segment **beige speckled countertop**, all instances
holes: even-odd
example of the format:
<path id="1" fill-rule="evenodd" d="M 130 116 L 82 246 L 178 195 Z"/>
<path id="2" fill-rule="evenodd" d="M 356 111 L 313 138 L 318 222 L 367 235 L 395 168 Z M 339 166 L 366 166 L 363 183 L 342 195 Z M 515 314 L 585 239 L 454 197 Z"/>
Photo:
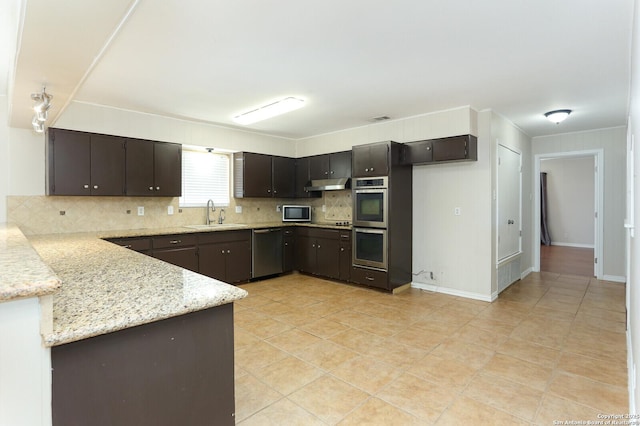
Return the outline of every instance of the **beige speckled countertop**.
<path id="1" fill-rule="evenodd" d="M 229 230 L 292 226 L 304 226 L 337 229 L 351 229 L 333 224 L 273 222 L 248 225 L 241 224 L 201 229 L 182 227 L 139 229 L 88 233 L 38 235 L 29 237 L 28 241 L 16 227 L 8 228 L 6 237 L 0 234 L 0 245 L 5 240 L 17 240 L 22 251 L 0 247 L 0 266 L 6 260 L 12 267 L 10 274 L 16 278 L 7 284 L 0 282 L 0 302 L 7 286 L 13 288 L 6 298 L 53 294 L 52 311 L 52 324 L 42 330 L 45 346 L 55 346 L 232 302 L 247 296 L 245 290 L 101 240 L 106 238 L 211 232 Z M 20 290 L 20 280 L 29 282 L 28 289 Z M 40 287 L 33 287 L 35 282 L 41 282 Z M 21 260 L 18 268 L 15 258 Z M 24 259 L 29 259 L 29 264 L 24 263 Z"/>
<path id="2" fill-rule="evenodd" d="M 103 235 L 96 233 L 56 234 L 40 236 L 30 236 L 29 240 L 35 249 L 62 281 L 61 289 L 53 295 L 53 323 L 51 332 L 42 332 L 45 346 L 55 346 L 151 322 L 233 302 L 246 296 L 247 292 L 239 288 L 121 247 L 100 239 Z"/>
<path id="3" fill-rule="evenodd" d="M 44 296 L 56 292 L 60 287 L 60 280 L 40 257 L 18 227 L 8 224 L 0 223 L 0 303 L 22 298 Z"/>

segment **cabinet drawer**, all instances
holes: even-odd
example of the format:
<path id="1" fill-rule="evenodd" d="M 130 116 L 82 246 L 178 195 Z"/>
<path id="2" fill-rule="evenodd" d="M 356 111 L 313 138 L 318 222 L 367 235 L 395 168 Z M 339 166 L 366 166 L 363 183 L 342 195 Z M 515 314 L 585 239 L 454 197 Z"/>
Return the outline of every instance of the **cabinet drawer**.
<path id="1" fill-rule="evenodd" d="M 197 236 L 194 234 L 176 234 L 178 235 L 173 235 L 153 236 L 153 248 L 156 249 L 165 248 L 182 247 L 196 245 L 197 241 Z"/>
<path id="2" fill-rule="evenodd" d="M 356 283 L 375 287 L 384 289 L 388 289 L 388 277 L 387 272 L 383 271 L 357 267 L 353 266 L 351 273 L 351 280 Z"/>
<path id="3" fill-rule="evenodd" d="M 297 235 L 302 236 L 313 238 L 320 238 L 335 239 L 335 240 L 339 239 L 339 230 L 305 227 L 299 227 L 297 231 Z"/>
<path id="4" fill-rule="evenodd" d="M 198 235 L 198 244 L 221 243 L 237 241 L 250 241 L 251 237 L 251 231 L 247 230 L 239 230 L 235 231 L 214 231 L 196 234 Z"/>
<path id="5" fill-rule="evenodd" d="M 151 238 L 122 238 L 116 239 L 107 240 L 120 246 L 136 251 L 147 251 L 151 249 Z"/>
<path id="6" fill-rule="evenodd" d="M 340 241 L 347 241 L 347 242 L 351 240 L 351 231 L 339 231 L 339 237 Z"/>

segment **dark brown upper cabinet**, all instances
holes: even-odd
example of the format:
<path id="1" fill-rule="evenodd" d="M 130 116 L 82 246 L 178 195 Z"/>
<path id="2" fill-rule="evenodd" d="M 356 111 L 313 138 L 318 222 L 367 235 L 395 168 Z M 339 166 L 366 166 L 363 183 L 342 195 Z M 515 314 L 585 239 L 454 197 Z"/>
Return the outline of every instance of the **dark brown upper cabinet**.
<path id="1" fill-rule="evenodd" d="M 273 197 L 284 198 L 291 198 L 295 197 L 295 184 L 296 180 L 295 169 L 295 159 L 286 157 L 272 156 L 272 177 Z"/>
<path id="2" fill-rule="evenodd" d="M 309 185 L 310 181 L 310 157 L 303 157 L 295 160 L 295 198 L 304 198 L 319 197 L 323 194 L 319 191 L 310 192 L 304 189 Z"/>
<path id="3" fill-rule="evenodd" d="M 291 158 L 244 152 L 234 154 L 234 197 L 238 198 L 249 197 L 264 197 L 291 198 L 295 197 L 295 159 Z"/>
<path id="4" fill-rule="evenodd" d="M 447 162 L 466 161 L 477 161 L 477 138 L 471 134 L 451 137 L 419 141 L 411 142 L 405 144 L 407 151 L 407 162 L 414 165 L 422 165 L 435 164 Z"/>
<path id="5" fill-rule="evenodd" d="M 116 136 L 100 135 L 68 130 L 49 128 L 46 147 L 47 164 L 46 181 L 47 195 L 80 195 L 119 196 L 124 195 L 125 185 L 125 146 L 124 139 Z"/>
<path id="6" fill-rule="evenodd" d="M 353 146 L 352 150 L 353 156 L 353 177 L 385 176 L 389 174 L 390 162 L 390 144 L 387 142 L 381 142 L 381 143 Z"/>
<path id="7" fill-rule="evenodd" d="M 320 155 L 308 157 L 310 162 L 309 166 L 310 174 L 310 180 L 316 180 L 338 178 L 351 177 L 351 151 L 344 151 L 342 152 Z"/>
<path id="8" fill-rule="evenodd" d="M 137 139 L 127 139 L 126 144 L 126 195 L 133 196 L 181 196 L 182 153 L 182 148 L 180 144 L 168 143 Z"/>

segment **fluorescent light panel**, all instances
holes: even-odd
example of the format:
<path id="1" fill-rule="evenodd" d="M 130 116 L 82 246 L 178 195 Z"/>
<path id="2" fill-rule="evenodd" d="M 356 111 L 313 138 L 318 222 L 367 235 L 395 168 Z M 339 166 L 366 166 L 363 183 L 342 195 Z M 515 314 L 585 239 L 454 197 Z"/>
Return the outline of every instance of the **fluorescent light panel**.
<path id="1" fill-rule="evenodd" d="M 293 97 L 288 97 L 283 99 L 236 116 L 232 119 L 238 124 L 247 125 L 280 115 L 300 108 L 304 105 L 304 100 Z"/>

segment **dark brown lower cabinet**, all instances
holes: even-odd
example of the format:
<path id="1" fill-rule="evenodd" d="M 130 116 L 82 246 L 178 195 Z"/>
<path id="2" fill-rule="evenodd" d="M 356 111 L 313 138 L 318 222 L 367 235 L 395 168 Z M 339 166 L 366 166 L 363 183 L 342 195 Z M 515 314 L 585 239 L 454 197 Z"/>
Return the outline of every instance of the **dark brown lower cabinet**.
<path id="1" fill-rule="evenodd" d="M 283 272 L 290 272 L 296 269 L 295 260 L 295 233 L 292 227 L 289 229 L 283 229 Z"/>
<path id="2" fill-rule="evenodd" d="M 233 304 L 227 304 L 55 347 L 51 349 L 52 371 L 52 414 L 54 426 L 120 426 L 235 425 Z"/>
<path id="3" fill-rule="evenodd" d="M 107 241 L 132 250 L 145 254 L 149 255 L 151 251 L 151 238 L 143 237 L 131 237 L 129 238 L 121 238 L 111 239 L 107 240 Z"/>
<path id="4" fill-rule="evenodd" d="M 338 279 L 340 275 L 340 269 L 339 265 L 340 257 L 340 247 L 339 234 L 337 230 L 327 229 L 307 228 L 301 227 L 297 229 L 296 244 L 296 249 L 297 257 L 296 261 L 299 271 L 330 278 Z"/>
<path id="5" fill-rule="evenodd" d="M 229 283 L 236 283 L 250 280 L 251 276 L 251 231 L 247 230 L 239 231 L 227 231 L 204 233 L 198 235 L 198 272 L 204 275 Z"/>
<path id="6" fill-rule="evenodd" d="M 152 239 L 153 249 L 153 257 L 157 258 L 164 261 L 198 273 L 197 237 L 192 234 L 177 234 L 173 235 L 154 236 Z"/>
<path id="7" fill-rule="evenodd" d="M 347 282 L 351 281 L 352 257 L 352 250 L 351 243 L 340 242 L 340 246 L 339 273 L 339 280 Z"/>
<path id="8" fill-rule="evenodd" d="M 351 281 L 355 283 L 379 288 L 383 289 L 388 290 L 388 276 L 387 272 L 383 271 L 364 268 L 353 266 L 351 272 Z"/>

